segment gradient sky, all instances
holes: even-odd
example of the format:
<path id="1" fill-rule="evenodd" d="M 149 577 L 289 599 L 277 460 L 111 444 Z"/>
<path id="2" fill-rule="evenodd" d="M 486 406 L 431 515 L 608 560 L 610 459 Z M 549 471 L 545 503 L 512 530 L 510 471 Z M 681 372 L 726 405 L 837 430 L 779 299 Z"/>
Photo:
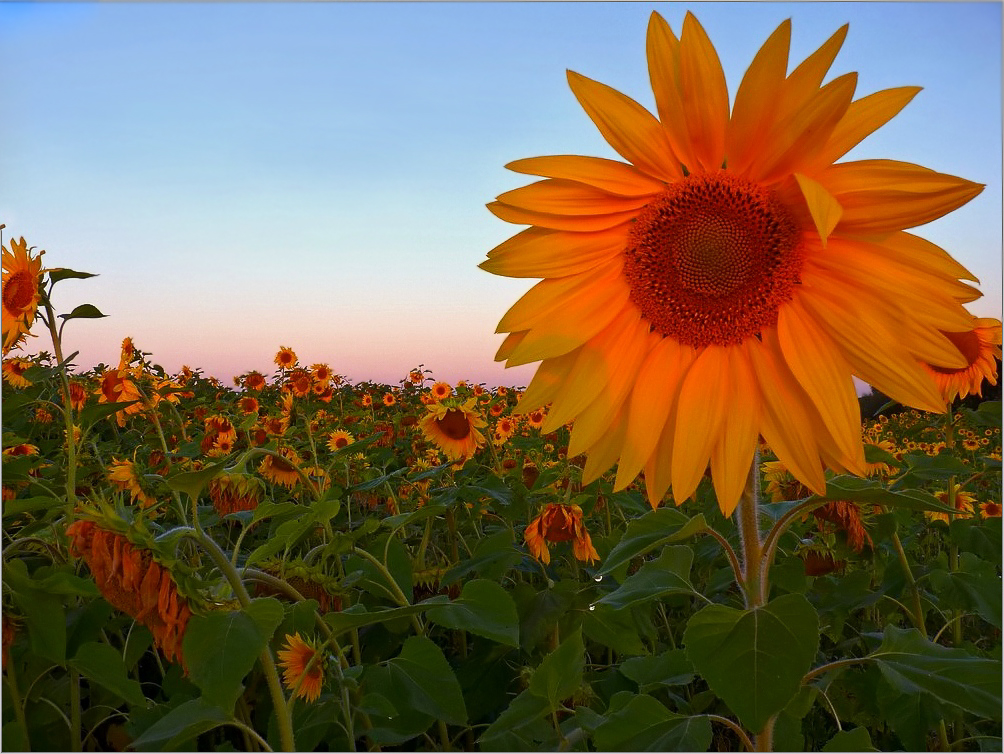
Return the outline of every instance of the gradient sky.
<path id="1" fill-rule="evenodd" d="M 616 157 L 576 102 L 566 83 L 566 67 L 610 85 L 653 109 L 644 53 L 646 25 L 654 8 L 679 32 L 686 9 L 694 11 L 719 51 L 732 96 L 761 43 L 784 18 L 793 19 L 791 68 L 847 21 L 851 30 L 828 78 L 858 70 L 857 97 L 892 86 L 919 85 L 925 88 L 900 115 L 853 150 L 846 159 L 887 158 L 909 161 L 986 184 L 983 194 L 951 215 L 915 231 L 947 249 L 980 278 L 985 297 L 969 307 L 977 316 L 1001 316 L 1001 3 L 542 3 L 36 4 L 3 2 L 0 6 L 0 216 L 5 233 L 46 250 L 45 264 L 99 273 L 96 279 L 60 282 L 54 298 L 60 312 L 91 302 L 109 317 L 70 322 L 63 337 L 81 369 L 116 360 L 126 334 L 171 373 L 186 364 L 224 380 L 252 368 L 271 373 L 279 345 L 293 347 L 303 363 L 325 362 L 351 380 L 396 383 L 421 363 L 439 379 L 525 386 L 537 365 L 505 370 L 492 359 L 503 336 L 493 334 L 499 318 L 534 281 L 496 277 L 477 268 L 487 251 L 521 229 L 496 219 L 483 206 L 498 194 L 534 180 L 505 170 L 504 163 L 526 156 L 569 153 Z"/>

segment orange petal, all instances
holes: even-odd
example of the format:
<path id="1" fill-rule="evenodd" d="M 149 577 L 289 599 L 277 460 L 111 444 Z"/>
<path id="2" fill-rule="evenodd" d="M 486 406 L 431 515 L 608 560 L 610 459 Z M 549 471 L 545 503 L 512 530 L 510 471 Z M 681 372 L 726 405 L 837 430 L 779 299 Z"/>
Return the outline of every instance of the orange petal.
<path id="1" fill-rule="evenodd" d="M 498 201 L 510 206 L 535 212 L 574 216 L 621 213 L 639 209 L 649 202 L 647 197 L 630 197 L 616 196 L 584 184 L 564 179 L 546 179 L 529 185 L 506 192 L 497 197 Z"/>
<path id="2" fill-rule="evenodd" d="M 510 223 L 537 226 L 544 228 L 582 232 L 605 230 L 621 224 L 633 219 L 638 214 L 637 210 L 604 214 L 586 215 L 565 215 L 531 211 L 496 201 L 485 205 L 496 217 Z"/>
<path id="3" fill-rule="evenodd" d="M 651 15 L 647 33 L 646 50 L 650 78 L 660 120 L 670 142 L 673 152 L 683 164 L 694 170 L 698 163 L 694 154 L 685 116 L 681 90 L 680 55 L 680 43 L 665 20 L 655 11 Z"/>
<path id="4" fill-rule="evenodd" d="M 609 230 L 585 233 L 557 231 L 534 227 L 529 228 L 488 252 L 488 258 L 478 266 L 491 273 L 513 277 L 563 277 L 584 272 L 609 261 L 624 249 L 628 226 L 619 226 Z"/>
<path id="5" fill-rule="evenodd" d="M 842 209 L 838 202 L 817 182 L 797 172 L 795 178 L 806 202 L 811 216 L 819 234 L 823 247 L 826 248 L 827 238 L 836 226 L 842 213 Z"/>
<path id="6" fill-rule="evenodd" d="M 673 495 L 679 501 L 690 497 L 696 489 L 708 465 L 712 449 L 719 439 L 727 410 L 730 404 L 731 387 L 728 383 L 728 348 L 711 344 L 700 352 L 682 382 L 677 403 L 671 468 Z"/>
<path id="7" fill-rule="evenodd" d="M 513 413 L 518 414 L 526 413 L 542 407 L 553 400 L 564 383 L 577 357 L 577 353 L 573 351 L 555 358 L 544 359 L 538 367 L 526 390 L 521 397 Z"/>
<path id="8" fill-rule="evenodd" d="M 668 137 L 657 119 L 642 106 L 627 96 L 603 84 L 568 70 L 568 81 L 574 95 L 609 144 L 626 159 L 643 171 L 657 179 L 665 181 L 674 181 L 682 178 L 682 171 L 670 145 Z"/>
<path id="9" fill-rule="evenodd" d="M 695 155 L 700 166 L 709 171 L 720 169 L 725 158 L 725 134 L 729 116 L 729 99 L 725 76 L 715 49 L 703 28 L 692 13 L 688 11 L 685 17 L 680 42 L 680 68 L 684 111 Z"/>
<path id="10" fill-rule="evenodd" d="M 527 331 L 513 332 L 507 335 L 500 346 L 494 358 L 495 361 L 502 361 L 507 360 L 512 351 L 525 336 Z"/>
<path id="11" fill-rule="evenodd" d="M 728 361 L 730 392 L 736 398 L 730 404 L 725 423 L 725 428 L 711 452 L 711 474 L 720 510 L 727 517 L 733 513 L 745 488 L 750 473 L 759 433 L 759 411 L 760 398 L 755 377 L 745 347 L 729 348 Z"/>
<path id="12" fill-rule="evenodd" d="M 845 24 L 811 55 L 798 65 L 787 79 L 783 88 L 782 100 L 777 115 L 778 120 L 788 119 L 791 114 L 800 109 L 815 95 L 841 47 L 848 31 L 848 24 Z"/>
<path id="13" fill-rule="evenodd" d="M 553 178 L 571 180 L 586 184 L 611 194 L 626 197 L 650 196 L 666 189 L 666 183 L 655 179 L 631 165 L 603 158 L 572 155 L 555 155 L 520 159 L 509 163 L 505 167 L 516 172 Z"/>

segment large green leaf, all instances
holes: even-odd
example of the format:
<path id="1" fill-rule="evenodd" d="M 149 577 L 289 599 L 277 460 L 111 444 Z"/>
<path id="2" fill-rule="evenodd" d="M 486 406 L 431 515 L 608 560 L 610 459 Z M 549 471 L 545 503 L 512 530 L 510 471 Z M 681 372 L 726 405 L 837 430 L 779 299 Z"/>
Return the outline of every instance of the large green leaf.
<path id="1" fill-rule="evenodd" d="M 697 672 L 750 730 L 760 730 L 770 717 L 781 710 L 798 692 L 803 677 L 815 659 L 819 638 L 818 616 L 807 600 L 800 594 L 788 594 L 773 600 L 765 606 L 748 610 L 740 610 L 720 605 L 708 606 L 691 617 L 683 637 L 687 655 Z"/>
<path id="2" fill-rule="evenodd" d="M 562 642 L 557 649 L 546 656 L 534 673 L 529 684 L 529 691 L 548 701 L 551 710 L 557 710 L 563 700 L 571 696 L 580 687 L 585 663 L 584 650 L 581 631 L 577 630 Z"/>
<path id="3" fill-rule="evenodd" d="M 484 732 L 478 740 L 481 751 L 543 751 L 554 750 L 557 739 L 557 735 L 552 725 L 544 719 L 551 711 L 547 700 L 524 689 Z"/>
<path id="4" fill-rule="evenodd" d="M 594 738 L 597 749 L 603 751 L 707 751 L 711 744 L 712 736 L 710 721 L 704 716 L 689 717 L 673 713 L 653 697 L 643 694 L 630 696 L 625 705 L 620 697 L 629 692 L 621 692 L 611 703 L 624 704 L 615 711 L 607 714 L 607 720 L 596 728 Z"/>
<path id="5" fill-rule="evenodd" d="M 65 610 L 61 596 L 46 592 L 27 572 L 27 568 L 24 562 L 18 559 L 13 559 L 4 563 L 3 574 L 5 585 L 10 588 L 14 600 L 19 607 L 24 618 L 32 652 L 59 665 L 64 665 L 67 636 Z"/>
<path id="6" fill-rule="evenodd" d="M 932 589 L 939 595 L 939 605 L 942 609 L 951 608 L 958 608 L 975 611 L 985 620 L 999 629 L 1002 627 L 1002 601 L 1001 580 L 998 574 L 998 566 L 971 553 L 961 553 L 957 572 L 938 569 L 931 572 L 930 577 Z"/>
<path id="7" fill-rule="evenodd" d="M 133 706 L 144 706 L 148 703 L 137 680 L 129 678 L 125 664 L 120 653 L 107 644 L 99 642 L 88 642 L 81 646 L 69 663 L 83 676 L 115 694 Z"/>
<path id="8" fill-rule="evenodd" d="M 467 723 L 467 713 L 460 685 L 453 671 L 440 648 L 427 637 L 413 636 L 406 640 L 400 654 L 386 663 L 392 678 L 406 693 L 412 708 L 450 724 L 463 725 Z"/>
<path id="9" fill-rule="evenodd" d="M 523 554 L 514 547 L 512 530 L 507 527 L 477 541 L 471 557 L 463 559 L 447 571 L 442 578 L 441 583 L 447 586 L 474 572 L 484 578 L 501 578 L 504 571 L 522 560 Z"/>
<path id="10" fill-rule="evenodd" d="M 857 727 L 852 729 L 838 732 L 822 748 L 822 752 L 869 752 L 878 751 L 872 743 L 867 728 Z"/>
<path id="11" fill-rule="evenodd" d="M 680 540 L 704 530 L 707 526 L 702 514 L 691 520 L 676 508 L 663 507 L 647 513 L 629 523 L 624 535 L 604 561 L 598 573 L 602 575 L 608 574 L 633 558 L 646 553 L 661 545 Z"/>
<path id="12" fill-rule="evenodd" d="M 877 480 L 842 475 L 827 480 L 825 496 L 811 496 L 808 501 L 843 500 L 861 502 L 920 511 L 955 512 L 929 493 L 913 489 L 894 491 L 889 489 Z"/>
<path id="13" fill-rule="evenodd" d="M 979 716 L 1000 720 L 1002 707 L 1001 686 L 1002 665 L 1000 660 L 973 656 L 964 650 L 944 647 L 930 641 L 915 629 L 901 629 L 887 625 L 881 647 L 868 657 L 877 663 L 884 677 L 895 689 L 905 694 L 928 693 L 940 702 L 972 712 Z"/>
<path id="14" fill-rule="evenodd" d="M 183 650 L 190 678 L 201 690 L 207 702 L 230 712 L 242 690 L 241 682 L 255 664 L 284 615 L 282 604 L 272 598 L 254 599 L 248 611 L 213 612 L 206 615 L 193 615 L 188 624 L 183 641 Z"/>
<path id="15" fill-rule="evenodd" d="M 367 611 L 364 606 L 357 604 L 343 611 L 329 613 L 324 616 L 325 622 L 329 624 L 336 635 L 351 629 L 395 620 L 424 612 L 433 608 L 449 604 L 449 597 L 438 595 L 415 605 L 371 611 Z"/>
<path id="16" fill-rule="evenodd" d="M 428 620 L 448 628 L 464 630 L 506 645 L 515 647 L 519 646 L 519 622 L 515 604 L 506 590 L 494 582 L 483 579 L 477 579 L 464 584 L 460 597 L 449 604 L 431 609 L 428 613 Z"/>
<path id="17" fill-rule="evenodd" d="M 620 609 L 641 603 L 647 603 L 655 599 L 673 594 L 695 594 L 695 589 L 688 579 L 694 555 L 691 547 L 680 546 L 666 546 L 656 560 L 646 563 L 634 574 L 628 577 L 620 587 L 600 599 L 598 603 L 616 609 Z"/>
<path id="18" fill-rule="evenodd" d="M 131 747 L 141 751 L 173 751 L 181 744 L 199 735 L 231 720 L 231 716 L 219 707 L 208 703 L 202 698 L 187 701 L 172 710 L 152 725 L 131 743 Z"/>
<path id="19" fill-rule="evenodd" d="M 621 674 L 638 684 L 639 692 L 644 693 L 651 691 L 661 686 L 672 686 L 687 685 L 693 681 L 695 668 L 687 658 L 683 649 L 673 649 L 654 656 L 632 658 L 623 662 L 619 668 Z"/>
<path id="20" fill-rule="evenodd" d="M 582 622 L 582 631 L 588 638 L 625 655 L 638 655 L 647 654 L 648 650 L 640 638 L 637 624 L 631 610 L 618 610 L 605 604 L 591 605 Z"/>

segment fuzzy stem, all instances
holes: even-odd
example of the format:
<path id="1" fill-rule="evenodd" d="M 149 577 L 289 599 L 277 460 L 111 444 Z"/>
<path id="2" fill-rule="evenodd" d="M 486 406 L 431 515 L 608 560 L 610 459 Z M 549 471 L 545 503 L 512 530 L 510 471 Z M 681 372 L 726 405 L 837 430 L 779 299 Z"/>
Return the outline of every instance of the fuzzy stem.
<path id="1" fill-rule="evenodd" d="M 892 540 L 900 565 L 903 570 L 910 588 L 913 601 L 913 607 L 910 617 L 917 629 L 926 636 L 926 632 L 923 609 L 919 590 L 900 538 L 898 534 L 898 530 L 894 529 L 892 535 Z M 889 509 L 883 508 L 883 512 L 887 513 Z"/>

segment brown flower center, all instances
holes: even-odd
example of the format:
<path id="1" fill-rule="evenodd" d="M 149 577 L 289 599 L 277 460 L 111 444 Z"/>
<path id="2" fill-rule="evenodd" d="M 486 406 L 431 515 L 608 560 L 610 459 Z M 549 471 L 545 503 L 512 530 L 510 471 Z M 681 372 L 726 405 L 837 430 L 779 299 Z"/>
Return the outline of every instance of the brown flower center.
<path id="1" fill-rule="evenodd" d="M 624 271 L 633 299 L 654 330 L 692 346 L 734 345 L 776 324 L 778 307 L 792 296 L 792 286 L 799 283 L 803 258 L 800 229 L 787 209 L 765 187 L 725 172 L 694 174 L 671 186 L 641 211 L 628 237 Z"/>
<path id="2" fill-rule="evenodd" d="M 37 288 L 35 276 L 27 270 L 20 270 L 13 273 L 4 284 L 2 290 L 3 307 L 14 316 L 18 316 L 28 310 L 34 302 Z"/>
<path id="3" fill-rule="evenodd" d="M 449 409 L 443 417 L 435 420 L 436 426 L 448 437 L 453 440 L 461 440 L 465 438 L 470 434 L 471 428 L 470 422 L 464 412 L 456 409 Z"/>

